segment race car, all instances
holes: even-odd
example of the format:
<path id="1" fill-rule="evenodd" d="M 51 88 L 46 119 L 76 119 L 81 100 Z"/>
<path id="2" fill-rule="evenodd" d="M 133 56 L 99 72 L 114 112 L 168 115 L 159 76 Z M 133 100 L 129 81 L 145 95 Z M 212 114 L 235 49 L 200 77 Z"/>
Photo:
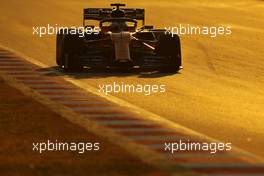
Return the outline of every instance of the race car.
<path id="1" fill-rule="evenodd" d="M 71 71 L 78 70 L 84 67 L 91 68 L 98 68 L 102 69 L 119 67 L 120 68 L 137 68 L 157 69 L 164 72 L 177 72 L 182 68 L 181 47 L 180 39 L 178 35 L 172 35 L 164 29 L 154 29 L 154 26 L 145 25 L 145 9 L 123 8 L 125 4 L 114 3 L 116 4 L 111 4 L 112 8 L 88 8 L 84 9 L 83 20 L 83 29 L 91 28 L 92 32 L 81 37 L 76 33 L 63 33 L 61 30 L 57 35 L 56 61 L 58 65 L 67 71 Z M 92 25 L 92 21 L 97 23 L 98 26 Z"/>

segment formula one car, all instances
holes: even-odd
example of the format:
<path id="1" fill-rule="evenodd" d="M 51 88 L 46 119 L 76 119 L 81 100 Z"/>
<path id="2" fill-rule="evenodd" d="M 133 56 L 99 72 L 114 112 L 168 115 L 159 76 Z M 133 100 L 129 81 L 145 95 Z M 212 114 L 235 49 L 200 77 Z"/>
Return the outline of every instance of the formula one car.
<path id="1" fill-rule="evenodd" d="M 157 69 L 166 72 L 176 72 L 182 67 L 181 58 L 181 46 L 179 36 L 175 35 L 173 36 L 164 29 L 154 29 L 154 27 L 145 25 L 145 9 L 121 8 L 126 4 L 116 4 L 110 4 L 115 8 L 90 8 L 84 9 L 83 29 L 92 28 L 92 32 L 81 37 L 77 34 L 69 33 L 66 34 L 60 31 L 57 35 L 57 42 L 56 57 L 58 65 L 68 71 L 77 70 L 83 67 L 96 68 L 104 68 L 119 67 L 124 68 L 135 67 Z M 98 27 L 86 22 L 97 21 Z M 138 27 L 140 22 L 142 22 L 141 27 Z"/>

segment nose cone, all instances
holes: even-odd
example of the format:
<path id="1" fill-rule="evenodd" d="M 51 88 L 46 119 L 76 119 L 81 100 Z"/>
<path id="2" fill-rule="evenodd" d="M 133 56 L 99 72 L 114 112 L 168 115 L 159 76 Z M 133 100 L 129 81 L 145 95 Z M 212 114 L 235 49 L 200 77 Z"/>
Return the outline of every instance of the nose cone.
<path id="1" fill-rule="evenodd" d="M 121 32 L 119 33 L 111 33 L 111 38 L 114 43 L 115 49 L 115 51 L 116 61 L 123 62 L 127 62 L 131 60 L 130 53 L 129 45 L 132 38 L 131 34 L 128 32 Z"/>

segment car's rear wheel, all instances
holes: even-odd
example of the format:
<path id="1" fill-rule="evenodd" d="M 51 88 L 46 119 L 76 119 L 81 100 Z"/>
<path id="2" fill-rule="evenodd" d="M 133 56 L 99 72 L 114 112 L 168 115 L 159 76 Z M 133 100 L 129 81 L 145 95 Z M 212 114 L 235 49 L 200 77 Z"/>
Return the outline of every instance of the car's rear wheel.
<path id="1" fill-rule="evenodd" d="M 171 36 L 171 35 L 170 35 L 165 34 L 161 35 L 157 43 L 156 47 L 156 51 L 157 55 L 164 56 L 168 59 L 165 62 L 164 60 L 164 65 L 160 67 L 160 70 L 163 72 L 178 72 L 180 69 L 182 65 L 181 50 L 181 46 L 180 39 L 178 35 Z"/>

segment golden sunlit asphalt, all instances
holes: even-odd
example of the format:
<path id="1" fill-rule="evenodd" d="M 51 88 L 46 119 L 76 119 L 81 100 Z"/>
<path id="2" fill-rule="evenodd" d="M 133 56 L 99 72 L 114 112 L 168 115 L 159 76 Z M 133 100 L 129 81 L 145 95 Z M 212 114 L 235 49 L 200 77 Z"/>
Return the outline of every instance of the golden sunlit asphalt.
<path id="1" fill-rule="evenodd" d="M 135 73 L 126 74 L 114 73 L 85 73 L 77 75 L 75 79 L 81 79 L 85 83 L 96 88 L 100 84 L 114 83 L 112 82 L 131 84 L 165 84 L 167 88 L 167 93 L 148 96 L 140 94 L 121 94 L 115 95 L 124 100 L 170 120 L 174 122 L 223 141 L 230 142 L 234 145 L 260 156 L 264 157 L 264 70 L 264 2 L 259 0 L 216 0 L 212 2 L 205 0 L 196 1 L 192 0 L 181 1 L 177 0 L 168 0 L 160 1 L 156 0 L 138 1 L 127 0 L 122 2 L 127 3 L 128 7 L 146 8 L 146 23 L 157 27 L 174 26 L 180 23 L 204 26 L 214 26 L 223 25 L 232 27 L 232 35 L 213 38 L 206 36 L 182 36 L 182 46 L 184 70 L 174 75 L 147 75 Z M 46 36 L 41 38 L 32 35 L 32 26 L 44 26 L 48 24 L 68 26 L 78 26 L 82 24 L 82 10 L 86 7 L 108 7 L 111 1 L 103 0 L 99 2 L 94 0 L 68 0 L 60 1 L 44 0 L 40 1 L 26 0 L 22 1 L 10 0 L 1 3 L 0 20 L 0 43 L 34 58 L 50 66 L 55 66 L 55 36 Z"/>

